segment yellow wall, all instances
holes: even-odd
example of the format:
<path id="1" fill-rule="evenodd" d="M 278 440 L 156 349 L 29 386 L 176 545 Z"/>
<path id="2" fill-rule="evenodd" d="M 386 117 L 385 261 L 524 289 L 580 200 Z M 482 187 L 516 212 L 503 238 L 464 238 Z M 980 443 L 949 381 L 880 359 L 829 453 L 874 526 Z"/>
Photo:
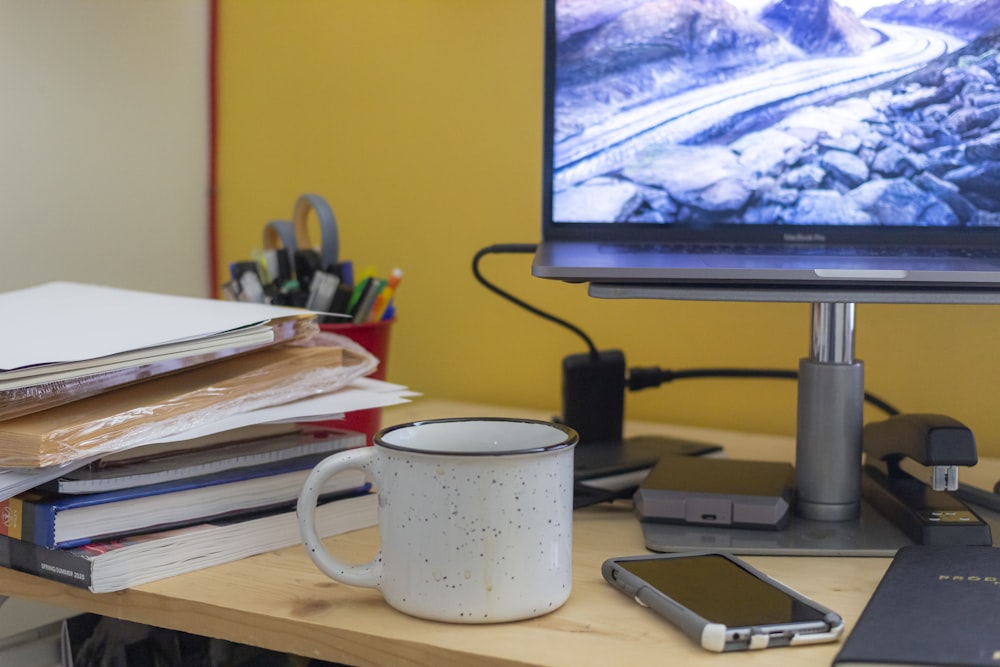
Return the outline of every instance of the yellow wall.
<path id="1" fill-rule="evenodd" d="M 326 1 L 229 0 L 220 3 L 220 269 L 259 246 L 261 226 L 269 219 L 288 219 L 295 198 L 304 191 L 323 194 L 333 206 L 340 224 L 343 255 L 387 273 L 396 265 L 405 271 L 387 376 L 432 396 L 559 410 L 561 357 L 585 349 L 575 336 L 512 306 L 475 283 L 469 267 L 475 251 L 492 243 L 537 242 L 540 216 L 542 0 L 400 0 Z M 593 300 L 584 288 L 531 278 L 528 255 L 490 256 L 483 264 L 484 273 L 513 292 L 578 324 L 603 348 L 623 348 L 630 365 L 794 367 L 809 350 L 809 306 L 805 304 L 747 304 Z M 981 451 L 1000 456 L 1000 425 L 994 417 L 1000 361 L 993 352 L 992 335 L 1000 320 L 1000 307 L 859 305 L 857 356 L 866 362 L 867 388 L 905 410 L 946 413 L 964 421 L 977 432 Z M 627 411 L 634 418 L 793 434 L 796 390 L 792 381 L 690 380 L 627 396 Z M 881 418 L 881 412 L 869 409 L 867 419 Z"/>

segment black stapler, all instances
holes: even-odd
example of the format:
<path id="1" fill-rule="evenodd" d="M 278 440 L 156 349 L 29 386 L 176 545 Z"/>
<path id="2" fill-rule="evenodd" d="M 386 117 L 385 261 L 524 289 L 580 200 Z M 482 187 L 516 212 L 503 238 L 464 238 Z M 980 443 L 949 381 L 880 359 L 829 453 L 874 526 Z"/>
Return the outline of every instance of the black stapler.
<path id="1" fill-rule="evenodd" d="M 867 501 L 895 524 L 915 543 L 929 545 L 992 545 L 991 528 L 964 503 L 949 492 L 958 488 L 958 467 L 975 465 L 978 460 L 973 432 L 959 421 L 943 415 L 933 414 L 899 414 L 882 421 L 864 425 L 862 442 L 865 459 L 862 478 L 862 492 Z M 930 468 L 930 485 L 902 469 L 903 459 L 910 459 L 919 464 Z"/>

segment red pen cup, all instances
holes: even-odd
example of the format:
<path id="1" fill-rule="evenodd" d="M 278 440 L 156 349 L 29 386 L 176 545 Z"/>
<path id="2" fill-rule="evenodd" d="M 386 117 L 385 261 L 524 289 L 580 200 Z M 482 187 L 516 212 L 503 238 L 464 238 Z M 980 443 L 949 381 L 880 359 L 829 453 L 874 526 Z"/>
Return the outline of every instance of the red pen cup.
<path id="1" fill-rule="evenodd" d="M 386 375 L 391 327 L 396 318 L 387 320 L 357 324 L 345 323 L 320 325 L 321 330 L 345 336 L 355 342 L 379 359 L 379 364 L 375 371 L 367 377 L 384 380 Z M 334 420 L 320 423 L 335 427 L 363 433 L 366 435 L 367 444 L 371 445 L 373 435 L 381 428 L 381 408 L 348 412 L 344 420 Z"/>

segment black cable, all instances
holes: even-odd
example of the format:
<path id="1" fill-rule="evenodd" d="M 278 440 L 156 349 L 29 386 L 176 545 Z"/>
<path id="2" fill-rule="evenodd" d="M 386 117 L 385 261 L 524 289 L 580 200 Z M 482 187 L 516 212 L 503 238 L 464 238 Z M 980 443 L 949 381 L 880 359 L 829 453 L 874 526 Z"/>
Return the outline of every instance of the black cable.
<path id="1" fill-rule="evenodd" d="M 657 367 L 629 369 L 626 387 L 631 391 L 658 386 L 664 383 L 682 379 L 713 378 L 755 378 L 798 379 L 798 371 L 779 369 L 704 368 L 681 370 L 663 370 Z M 586 344 L 592 357 L 597 358 L 600 354 L 590 337 L 578 327 L 562 319 L 531 305 L 490 282 L 481 273 L 479 265 L 482 258 L 490 254 L 533 254 L 537 249 L 537 244 L 495 244 L 479 250 L 475 255 L 472 262 L 472 271 L 477 280 L 488 289 L 505 299 L 543 318 L 566 328 L 579 336 Z M 866 391 L 863 396 L 866 401 L 890 415 L 899 414 L 899 410 L 881 398 Z"/>
<path id="2" fill-rule="evenodd" d="M 644 388 L 655 387 L 667 382 L 684 379 L 715 378 L 729 378 L 790 379 L 797 380 L 799 376 L 797 371 L 780 369 L 711 368 L 701 368 L 682 370 L 664 370 L 657 367 L 630 368 L 626 386 L 629 390 L 636 391 Z M 863 399 L 891 416 L 899 414 L 899 410 L 886 401 L 865 390 Z"/>
<path id="3" fill-rule="evenodd" d="M 479 270 L 479 264 L 482 258 L 489 254 L 533 254 L 537 249 L 537 244 L 495 244 L 479 250 L 475 255 L 472 262 L 472 270 L 475 277 L 483 286 L 504 298 L 536 315 L 566 328 L 579 336 L 588 347 L 590 355 L 595 358 L 599 355 L 597 348 L 587 334 L 573 324 L 531 305 L 488 281 Z"/>

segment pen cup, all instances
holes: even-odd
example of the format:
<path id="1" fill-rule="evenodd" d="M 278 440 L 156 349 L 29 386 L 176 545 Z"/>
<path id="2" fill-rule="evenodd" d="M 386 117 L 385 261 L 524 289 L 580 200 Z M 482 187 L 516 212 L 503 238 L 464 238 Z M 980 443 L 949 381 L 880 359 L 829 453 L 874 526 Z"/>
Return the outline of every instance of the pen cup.
<path id="1" fill-rule="evenodd" d="M 348 323 L 320 325 L 321 330 L 345 336 L 355 342 L 380 360 L 378 367 L 369 377 L 384 380 L 386 376 L 391 328 L 396 318 L 387 320 L 357 324 Z M 367 444 L 372 444 L 372 438 L 381 427 L 381 408 L 348 412 L 344 420 L 336 420 L 324 424 L 366 434 Z"/>

